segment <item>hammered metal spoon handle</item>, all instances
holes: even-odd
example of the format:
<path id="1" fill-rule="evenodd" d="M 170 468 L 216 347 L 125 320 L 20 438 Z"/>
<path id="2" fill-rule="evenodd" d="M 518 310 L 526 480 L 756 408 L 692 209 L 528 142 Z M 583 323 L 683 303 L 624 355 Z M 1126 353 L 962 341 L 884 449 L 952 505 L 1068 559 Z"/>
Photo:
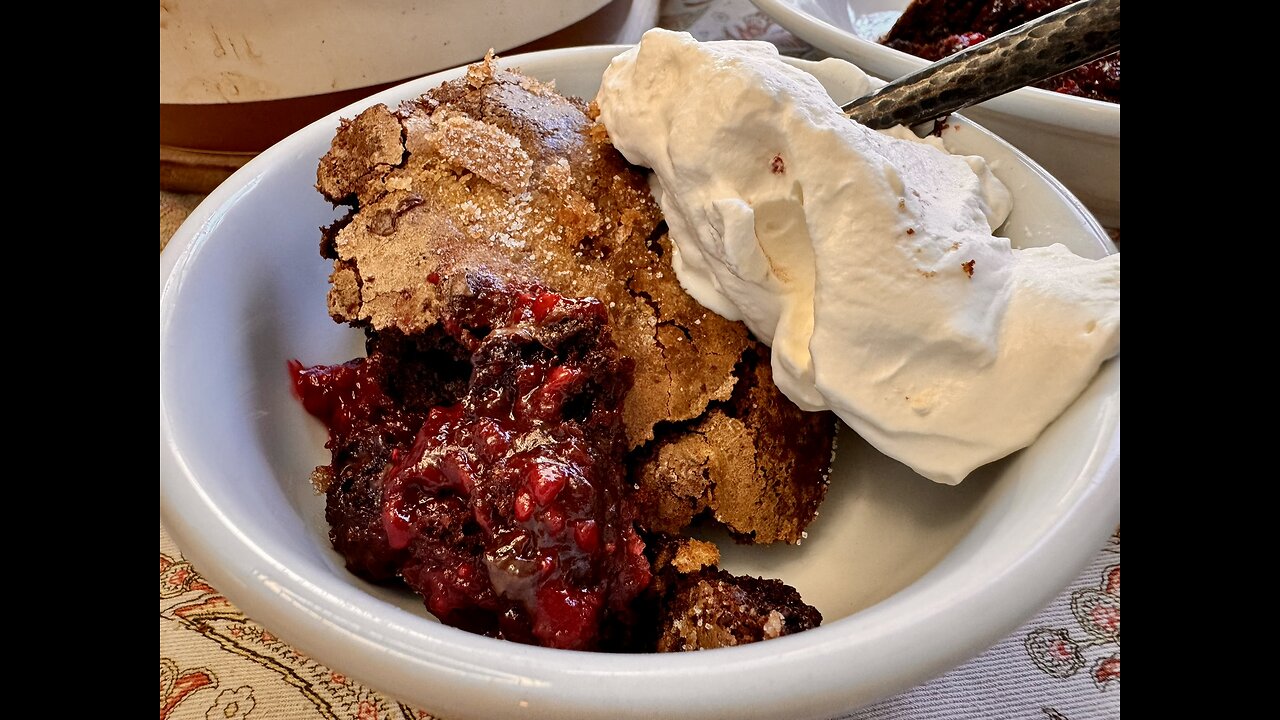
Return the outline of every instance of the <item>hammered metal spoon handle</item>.
<path id="1" fill-rule="evenodd" d="M 1120 0 L 1081 0 L 986 40 L 901 78 L 872 93 L 845 104 L 842 109 L 849 117 L 873 129 L 882 129 L 898 125 L 913 126 L 1054 76 L 1120 49 Z"/>

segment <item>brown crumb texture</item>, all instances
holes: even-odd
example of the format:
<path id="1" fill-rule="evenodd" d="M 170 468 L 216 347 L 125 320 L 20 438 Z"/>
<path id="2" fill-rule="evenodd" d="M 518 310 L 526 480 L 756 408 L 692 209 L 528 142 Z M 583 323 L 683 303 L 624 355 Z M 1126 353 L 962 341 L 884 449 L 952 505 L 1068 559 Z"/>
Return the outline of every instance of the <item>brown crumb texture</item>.
<path id="1" fill-rule="evenodd" d="M 332 465 L 316 466 L 311 474 L 310 479 L 313 488 L 318 494 L 322 494 L 326 493 L 335 480 L 335 474 Z"/>
<path id="2" fill-rule="evenodd" d="M 516 137 L 496 126 L 475 120 L 465 115 L 453 115 L 437 112 L 436 121 L 427 138 L 443 161 L 464 172 L 472 172 L 510 194 L 520 193 L 526 189 L 531 178 L 533 163 Z"/>
<path id="3" fill-rule="evenodd" d="M 666 595 L 660 605 L 659 618 L 660 633 L 655 647 L 660 652 L 700 650 L 734 646 L 771 639 L 813 628 L 821 624 L 822 616 L 817 609 L 804 603 L 797 591 L 778 580 L 732 575 L 722 570 L 705 570 L 676 577 L 666 589 Z"/>
<path id="4" fill-rule="evenodd" d="M 649 442 L 658 423 L 698 419 L 712 403 L 729 401 L 737 381 L 733 371 L 749 341 L 745 327 L 706 311 L 682 290 L 670 265 L 671 250 L 644 175 L 621 159 L 583 101 L 559 96 L 551 85 L 495 67 L 489 59 L 470 68 L 466 78 L 446 83 L 393 111 L 379 105 L 344 123 L 318 170 L 318 188 L 332 201 L 352 205 L 352 215 L 325 231 L 321 252 L 335 261 L 328 308 L 336 320 L 381 331 L 421 332 L 438 322 L 441 286 L 476 267 L 524 275 L 568 296 L 594 296 L 606 303 L 620 350 L 636 362 L 636 382 L 623 403 L 629 447 Z"/>
<path id="5" fill-rule="evenodd" d="M 833 414 L 803 412 L 779 392 L 772 380 L 768 348 L 753 342 L 736 370 L 739 380 L 730 401 L 717 405 L 696 422 L 684 424 L 660 436 L 636 471 L 636 479 L 649 528 L 659 532 L 678 533 L 707 510 L 743 543 L 799 542 L 825 496 L 836 427 Z"/>
<path id="6" fill-rule="evenodd" d="M 363 201 L 367 195 L 378 193 L 378 184 L 391 168 L 400 164 L 404 155 L 401 125 L 385 105 L 379 104 L 365 110 L 353 120 L 342 120 L 330 150 L 321 160 L 317 174 L 317 189 L 331 202 L 345 202 L 353 196 Z"/>
<path id="7" fill-rule="evenodd" d="M 714 543 L 685 537 L 662 536 L 652 542 L 656 549 L 653 564 L 656 573 L 662 574 L 668 568 L 679 574 L 695 573 L 707 568 L 715 568 L 720 560 L 720 552 Z"/>

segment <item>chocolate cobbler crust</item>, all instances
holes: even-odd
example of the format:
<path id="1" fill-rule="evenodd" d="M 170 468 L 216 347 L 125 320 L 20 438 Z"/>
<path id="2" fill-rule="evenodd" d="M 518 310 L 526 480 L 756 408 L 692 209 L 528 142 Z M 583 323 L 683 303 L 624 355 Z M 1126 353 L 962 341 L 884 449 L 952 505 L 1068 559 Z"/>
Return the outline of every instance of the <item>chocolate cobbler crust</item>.
<path id="1" fill-rule="evenodd" d="M 733 575 L 717 568 L 719 553 L 713 544 L 686 538 L 655 536 L 650 542 L 655 577 L 650 590 L 656 609 L 652 649 L 659 652 L 689 651 L 733 646 L 770 639 L 817 627 L 823 620 L 818 609 L 804 603 L 797 591 L 779 580 Z"/>
<path id="2" fill-rule="evenodd" d="M 782 582 L 733 576 L 716 568 L 720 556 L 714 544 L 674 536 L 700 517 L 713 517 L 742 542 L 799 542 L 825 494 L 835 429 L 831 413 L 803 413 L 772 382 L 768 348 L 752 339 L 743 325 L 709 312 L 682 290 L 671 266 L 673 248 L 644 177 L 614 150 L 588 105 L 518 73 L 498 70 L 489 58 L 465 75 L 393 110 L 379 104 L 342 123 L 317 172 L 317 189 L 350 212 L 321 233 L 320 254 L 334 261 L 327 307 L 334 319 L 366 329 L 368 356 L 339 365 L 292 368 L 298 397 L 329 429 L 332 464 L 316 469 L 311 481 L 326 493 L 331 540 L 351 571 L 374 582 L 401 580 L 423 596 L 429 609 L 448 624 L 515 641 L 582 649 L 664 651 L 736 645 L 813 627 L 822 617 Z"/>
<path id="3" fill-rule="evenodd" d="M 448 83 L 395 111 L 376 105 L 340 127 L 332 150 L 321 162 L 317 186 L 331 201 L 355 203 L 356 214 L 330 234 L 324 248 L 335 261 L 329 307 L 335 319 L 380 330 L 394 328 L 406 333 L 421 332 L 439 319 L 438 288 L 422 280 L 433 273 L 446 276 L 477 266 L 536 279 L 566 295 L 599 297 L 608 307 L 622 353 L 637 360 L 637 381 L 623 408 L 630 446 L 650 440 L 655 423 L 698 417 L 709 402 L 728 399 L 735 381 L 732 370 L 748 341 L 745 328 L 705 310 L 684 293 L 670 268 L 669 246 L 660 233 L 661 216 L 642 175 L 626 164 L 588 117 L 585 103 L 556 94 L 551 86 L 485 64 L 474 67 L 465 81 Z M 353 160 L 368 149 L 371 161 L 361 166 Z"/>
<path id="4" fill-rule="evenodd" d="M 441 309 L 440 281 L 480 266 L 501 275 L 539 282 L 568 297 L 597 297 L 608 307 L 613 335 L 623 355 L 635 361 L 635 382 L 624 401 L 623 416 L 628 446 L 647 458 L 636 476 L 656 528 L 675 533 L 705 511 L 725 523 L 740 541 L 797 543 L 825 493 L 835 422 L 830 413 L 803 413 L 778 392 L 771 379 L 766 348 L 749 337 L 745 327 L 706 310 L 681 289 L 671 265 L 672 248 L 643 174 L 622 160 L 584 102 L 557 94 L 551 86 L 485 62 L 471 67 L 465 79 L 444 84 L 395 110 L 375 105 L 339 127 L 332 149 L 319 164 L 317 187 L 331 201 L 352 206 L 350 214 L 324 231 L 321 253 L 334 260 L 328 309 L 335 319 L 382 333 L 418 334 L 436 325 Z"/>

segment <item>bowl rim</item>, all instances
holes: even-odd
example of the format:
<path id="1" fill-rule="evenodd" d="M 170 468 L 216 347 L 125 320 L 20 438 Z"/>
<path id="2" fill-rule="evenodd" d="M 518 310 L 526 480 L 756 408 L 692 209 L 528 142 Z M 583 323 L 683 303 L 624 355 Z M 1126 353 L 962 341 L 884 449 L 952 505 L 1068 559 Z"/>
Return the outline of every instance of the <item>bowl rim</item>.
<path id="1" fill-rule="evenodd" d="M 1059 593 L 1093 557 L 1119 522 L 1119 425 L 1117 408 L 1113 432 L 1100 432 L 1077 481 L 1082 487 L 1074 505 L 1045 528 L 1026 554 L 977 583 L 954 589 L 944 602 L 920 596 L 921 585 L 937 568 L 891 597 L 853 615 L 800 634 L 745 646 L 695 653 L 615 655 L 530 647 L 470 634 L 394 607 L 377 616 L 361 606 L 371 597 L 354 586 L 328 586 L 291 571 L 292 550 L 259 545 L 214 504 L 174 438 L 163 389 L 166 372 L 166 336 L 186 273 L 217 227 L 223 212 L 253 187 L 266 167 L 295 155 L 319 133 L 329 139 L 339 118 L 350 117 L 376 102 L 396 103 L 465 73 L 465 65 L 404 83 L 341 109 L 301 129 L 252 160 L 211 193 L 184 222 L 160 257 L 161 394 L 160 399 L 160 504 L 163 527 L 194 565 L 245 613 L 320 662 L 340 668 L 369 685 L 449 716 L 510 710 L 518 697 L 530 697 L 532 714 L 570 711 L 618 717 L 675 714 L 696 717 L 722 715 L 724 701 L 745 709 L 734 717 L 792 715 L 801 702 L 807 715 L 832 715 L 905 689 L 961 663 L 1007 635 Z M 543 51 L 500 59 L 499 66 L 602 64 L 631 45 L 602 45 Z M 999 141 L 1066 199 L 1076 203 L 1099 242 L 1114 251 L 1104 231 L 1062 185 L 1018 150 Z M 963 119 L 975 132 L 990 133 Z"/>
<path id="2" fill-rule="evenodd" d="M 900 77 L 929 65 L 928 60 L 861 38 L 849 31 L 808 12 L 794 0 L 750 0 L 785 29 L 826 52 L 854 63 L 873 75 Z M 977 105 L 980 109 L 1078 132 L 1120 140 L 1120 104 L 1073 96 L 1038 88 L 1023 88 Z"/>

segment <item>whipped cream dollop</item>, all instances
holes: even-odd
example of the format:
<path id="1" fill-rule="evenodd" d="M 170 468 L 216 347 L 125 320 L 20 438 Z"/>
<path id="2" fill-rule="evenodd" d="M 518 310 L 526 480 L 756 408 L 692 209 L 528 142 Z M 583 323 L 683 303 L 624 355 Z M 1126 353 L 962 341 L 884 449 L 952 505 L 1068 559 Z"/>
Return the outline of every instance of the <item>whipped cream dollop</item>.
<path id="1" fill-rule="evenodd" d="M 1105 360 L 1119 353 L 1119 254 L 1094 261 L 1074 255 L 1062 245 L 1018 250 L 993 233 L 1011 211 L 1010 193 L 981 158 L 951 155 L 939 138 L 918 139 L 903 127 L 881 133 L 849 121 L 814 76 L 783 62 L 772 45 L 760 42 L 698 42 L 686 34 L 652 29 L 638 46 L 613 59 L 595 102 L 614 146 L 631 162 L 655 170 L 658 196 L 675 248 L 673 263 L 681 284 L 698 302 L 726 318 L 743 321 L 771 349 L 774 380 L 787 397 L 806 410 L 830 409 L 876 448 L 936 482 L 956 484 L 976 468 L 1026 446 L 1078 396 Z M 871 90 L 870 80 L 857 67 L 829 59 L 840 65 L 854 95 Z"/>

